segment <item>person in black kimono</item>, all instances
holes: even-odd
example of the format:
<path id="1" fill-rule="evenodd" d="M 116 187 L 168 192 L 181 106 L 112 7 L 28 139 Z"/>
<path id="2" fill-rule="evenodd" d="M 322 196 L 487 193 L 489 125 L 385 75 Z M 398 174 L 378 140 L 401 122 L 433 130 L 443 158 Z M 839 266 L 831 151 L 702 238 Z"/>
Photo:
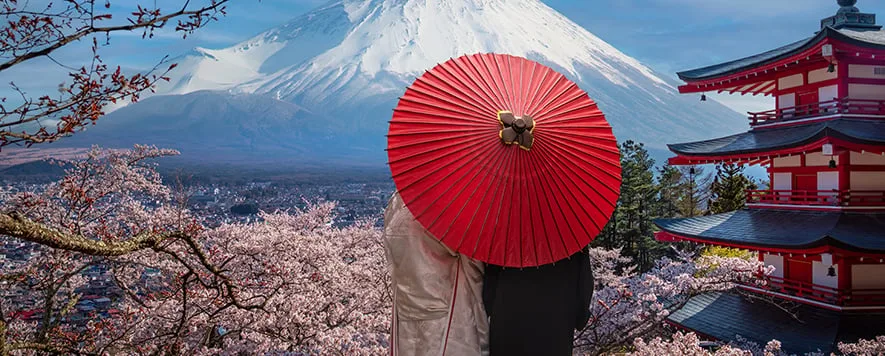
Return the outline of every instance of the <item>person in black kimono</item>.
<path id="1" fill-rule="evenodd" d="M 565 260 L 535 268 L 505 268 L 493 265 L 486 265 L 483 289 L 483 302 L 490 320 L 489 333 L 490 341 L 489 348 L 491 356 L 515 356 L 526 355 L 571 356 L 575 331 L 585 328 L 590 316 L 589 310 L 594 284 L 587 247 Z"/>

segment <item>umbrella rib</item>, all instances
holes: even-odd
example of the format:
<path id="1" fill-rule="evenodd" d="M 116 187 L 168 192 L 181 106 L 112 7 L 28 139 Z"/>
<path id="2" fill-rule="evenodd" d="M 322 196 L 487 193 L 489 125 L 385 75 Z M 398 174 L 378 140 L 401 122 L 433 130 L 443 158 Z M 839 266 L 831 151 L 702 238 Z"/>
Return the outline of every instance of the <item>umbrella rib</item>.
<path id="1" fill-rule="evenodd" d="M 483 182 L 485 182 L 487 177 L 491 177 L 492 170 L 484 169 L 485 170 L 476 169 L 476 173 L 471 178 L 468 185 L 475 180 L 479 173 L 486 173 L 480 180 L 478 184 L 474 184 L 473 188 L 466 200 L 470 202 Z M 490 154 L 486 156 L 482 166 L 486 166 L 491 164 L 497 155 Z M 464 211 L 468 204 L 465 204 L 461 206 L 453 220 L 453 221 L 457 221 L 458 219 Z M 465 229 L 465 234 L 468 232 L 472 222 L 475 217 L 476 212 L 471 216 L 467 226 Z M 463 235 L 457 246 L 454 250 L 456 251 L 460 250 L 465 238 Z M 479 202 L 482 202 L 489 190 L 487 189 L 483 192 L 483 196 Z M 452 225 L 449 225 L 443 235 L 447 235 Z M 467 186 L 466 186 L 457 194 L 461 194 Z M 497 168 L 500 168 L 500 163 L 499 164 Z M 481 165 L 477 162 L 477 166 Z M 500 159 L 499 162 L 504 162 Z M 477 209 L 479 206 L 477 203 Z"/>
<path id="2" fill-rule="evenodd" d="M 541 191 L 538 185 L 540 180 L 536 178 L 537 179 L 532 179 L 528 186 L 531 192 L 530 195 L 536 199 L 537 205 L 533 199 L 533 204 L 530 205 L 530 216 L 536 216 L 531 210 L 531 207 L 540 207 L 541 199 L 539 191 Z M 542 240 L 546 242 L 548 254 L 549 254 L 551 262 L 557 260 L 553 254 L 553 249 L 549 238 L 543 238 Z M 544 215 L 540 210 L 537 214 L 541 220 L 541 227 L 543 230 L 546 225 Z M 535 232 L 534 219 L 528 219 L 532 225 L 533 237 Z M 536 254 L 537 263 L 540 263 L 540 259 L 537 254 L 537 248 L 535 256 Z M 540 173 L 536 173 L 535 177 L 540 176 Z M 546 237 L 546 230 L 544 230 L 544 234 Z M 536 246 L 537 242 L 535 242 Z"/>
<path id="3" fill-rule="evenodd" d="M 530 181 L 534 181 L 534 177 L 530 177 L 532 172 L 526 163 L 526 155 L 519 155 L 517 161 L 517 170 L 523 178 L 520 183 L 520 200 L 526 200 L 526 202 L 521 202 L 520 207 L 525 206 L 528 213 L 524 218 L 520 213 L 519 228 L 520 226 L 520 245 L 521 251 L 524 246 L 522 239 L 525 234 L 523 221 L 528 220 L 528 236 L 524 236 L 530 241 L 531 250 L 534 256 L 534 264 L 539 265 L 540 261 L 538 257 L 538 253 L 533 229 L 532 206 L 534 203 L 529 196 L 529 188 Z M 522 260 L 522 264 L 524 265 L 526 254 L 521 252 Z"/>
<path id="4" fill-rule="evenodd" d="M 539 151 L 539 155 L 546 157 L 545 162 L 556 166 L 559 171 L 565 172 L 564 166 L 572 174 L 566 174 L 565 177 L 571 185 L 577 188 L 582 187 L 572 179 L 572 176 L 577 174 L 569 164 L 565 164 L 557 157 L 547 153 L 543 149 Z M 593 208 L 603 216 L 609 216 L 610 214 L 601 209 L 594 199 L 590 198 L 585 190 L 581 189 L 578 189 L 582 196 L 592 203 Z M 612 205 L 611 206 L 613 210 L 615 206 L 611 202 L 598 192 L 594 185 L 585 183 L 585 186 L 589 187 L 602 200 Z M 604 226 L 599 226 L 592 216 L 585 209 L 581 209 L 587 215 L 597 228 L 601 231 Z M 569 191 L 574 198 L 576 197 L 574 192 Z M 620 179 L 618 179 L 618 184 L 620 184 Z M 605 183 L 599 182 L 601 184 L 606 185 Z M 561 183 L 565 183 L 563 180 Z M 562 178 L 558 176 L 557 178 Z"/>
<path id="5" fill-rule="evenodd" d="M 619 186 L 615 187 L 612 187 L 608 184 L 602 181 L 591 173 L 582 170 L 581 172 L 587 173 L 588 176 L 595 181 L 606 188 L 608 191 L 616 196 L 619 194 L 620 188 Z M 602 197 L 606 196 L 599 191 L 595 185 L 588 184 L 589 188 L 595 192 L 597 196 Z M 565 166 L 571 173 L 577 175 L 581 175 L 573 169 L 570 164 L 565 164 Z M 602 199 L 610 206 L 614 207 L 617 202 L 612 202 L 607 199 Z M 618 177 L 611 177 L 620 184 L 622 178 Z M 557 157 L 552 157 L 549 159 L 553 159 Z M 558 159 L 555 161 L 560 162 Z"/>
<path id="6" fill-rule="evenodd" d="M 523 183 L 517 177 L 524 177 L 518 167 L 521 152 L 517 152 L 511 164 L 512 171 L 510 176 L 512 184 L 510 184 L 511 194 L 509 195 L 511 203 L 506 213 L 506 217 L 507 221 L 506 225 L 507 231 L 505 242 L 510 242 L 512 231 L 516 236 L 516 249 L 518 253 L 516 262 L 520 267 L 524 266 L 523 252 L 522 247 L 523 247 L 521 230 L 521 221 L 513 219 L 517 209 L 521 209 L 522 200 L 521 189 L 515 189 Z M 505 256 L 505 264 L 508 256 Z M 505 254 L 507 250 L 505 246 Z"/>
<path id="7" fill-rule="evenodd" d="M 395 159 L 389 159 L 388 164 L 397 164 L 404 161 L 417 159 L 415 158 L 426 155 L 430 153 L 434 153 L 458 146 L 463 145 L 463 142 L 456 142 L 445 145 L 447 146 L 429 148 L 419 152 L 401 156 Z M 475 146 L 484 142 L 477 140 L 476 141 L 465 147 L 466 148 Z M 422 165 L 434 160 L 432 160 L 422 161 Z M 410 171 L 413 168 L 409 168 Z"/>
<path id="8" fill-rule="evenodd" d="M 551 106 L 547 107 L 545 111 L 536 115 L 540 117 L 545 117 L 555 111 L 563 107 L 576 101 L 581 99 L 585 99 L 590 100 L 586 93 L 582 91 L 578 86 L 572 83 L 567 87 L 553 97 L 549 103 Z M 556 101 L 563 98 L 563 96 L 567 98 L 562 103 L 555 104 Z M 567 93 L 568 94 L 575 95 L 566 97 Z M 576 93 L 569 93 L 573 91 Z"/>
<path id="9" fill-rule="evenodd" d="M 494 108 L 495 106 L 489 99 L 487 94 L 484 92 L 476 90 L 477 82 L 466 80 L 462 74 L 457 72 L 465 70 L 459 66 L 455 66 L 447 62 L 440 67 L 441 71 L 445 72 L 456 80 L 462 86 L 470 90 L 473 95 L 472 97 L 474 101 L 481 102 L 480 104 L 484 104 L 488 108 Z M 462 59 L 455 62 L 463 66 Z M 455 68 L 449 68 L 450 66 Z"/>
<path id="10" fill-rule="evenodd" d="M 417 131 L 419 132 L 412 131 L 406 132 L 388 133 L 388 137 L 414 136 L 429 135 L 434 135 L 442 133 L 457 133 L 464 132 L 464 130 L 452 129 L 448 130 L 441 130 L 433 131 L 427 132 L 429 131 Z"/>
<path id="11" fill-rule="evenodd" d="M 535 114 L 535 110 L 541 110 L 544 106 L 548 104 L 547 98 L 551 93 L 559 84 L 559 83 L 566 78 L 562 75 L 554 72 L 554 78 L 550 84 L 550 85 L 545 91 L 542 97 L 538 99 L 532 110 L 535 119 L 538 120 L 543 121 L 543 116 Z"/>
<path id="12" fill-rule="evenodd" d="M 481 107 L 477 105 L 471 100 L 466 99 L 473 99 L 468 96 L 467 98 L 455 94 L 468 94 L 457 86 L 449 85 L 441 78 L 437 77 L 437 74 L 433 70 L 427 73 L 436 78 L 449 87 L 452 90 L 440 90 L 442 94 L 446 94 L 461 101 L 463 105 L 457 104 L 466 110 L 469 110 L 481 115 L 487 115 L 488 113 Z M 440 84 L 435 84 L 436 86 L 430 85 L 432 83 L 420 77 L 417 79 L 420 80 L 428 86 L 435 89 L 444 89 L 439 87 Z M 437 95 L 427 93 L 423 93 L 424 89 L 413 87 L 412 89 L 423 94 L 433 97 L 437 97 Z M 470 107 L 464 107 L 465 104 Z"/>
<path id="13" fill-rule="evenodd" d="M 400 101 L 413 103 L 427 107 L 433 108 L 438 110 L 442 110 L 458 114 L 464 114 L 467 118 L 471 118 L 475 119 L 467 121 L 473 121 L 481 123 L 486 123 L 489 121 L 487 117 L 480 113 L 463 112 L 455 110 L 447 105 L 444 105 L 440 103 L 435 104 L 430 101 L 415 97 L 414 93 L 424 94 L 418 92 L 414 89 L 410 89 L 410 92 L 400 98 Z M 448 102 L 444 103 L 448 105 Z"/>
<path id="14" fill-rule="evenodd" d="M 620 152 L 612 147 L 607 146 L 616 144 L 615 139 L 609 139 L 593 135 L 584 135 L 573 132 L 562 132 L 562 130 L 552 128 L 548 128 L 544 132 L 544 137 L 550 140 L 558 140 L 565 141 L 560 144 L 582 153 L 585 148 L 589 148 L 596 152 L 604 154 L 619 155 Z M 595 156 L 590 156 L 598 161 L 616 166 L 621 161 L 608 158 L 599 158 Z M 573 138 L 575 135 L 586 140 L 577 140 Z"/>
<path id="15" fill-rule="evenodd" d="M 489 73 L 490 81 L 494 87 L 493 92 L 500 94 L 502 109 L 512 109 L 508 107 L 507 99 L 505 97 L 506 93 L 504 93 L 495 77 L 494 73 L 491 69 L 487 61 L 482 57 L 484 59 L 479 61 L 482 63 L 485 69 L 486 73 Z M 500 71 L 498 71 L 497 75 L 500 75 Z"/>
<path id="16" fill-rule="evenodd" d="M 587 99 L 581 103 L 573 105 L 562 111 L 551 112 L 546 115 L 551 117 L 555 117 L 555 119 L 550 119 L 547 124 L 573 121 L 573 119 L 582 120 L 590 120 L 596 118 L 600 118 L 605 121 L 604 114 L 598 108 L 598 106 L 589 99 Z M 569 117 L 568 115 L 576 113 L 582 115 L 575 118 Z M 592 115 L 587 115 L 588 108 L 596 113 Z"/>
<path id="17" fill-rule="evenodd" d="M 397 173 L 392 175 L 393 178 L 396 178 L 415 169 L 420 168 L 435 160 L 428 160 L 430 161 L 425 161 L 420 164 L 416 164 Z M 473 149 L 466 154 L 472 153 L 478 151 L 478 146 L 482 145 L 484 142 L 479 141 L 467 146 Z M 409 188 L 413 185 L 420 181 L 416 180 L 399 189 L 401 191 L 405 190 Z M 427 174 L 432 175 L 446 166 L 442 166 Z"/>
<path id="18" fill-rule="evenodd" d="M 480 79 L 476 83 L 481 83 L 487 88 L 487 95 L 490 95 L 490 99 L 495 102 L 496 110 L 506 109 L 502 99 L 499 96 L 498 92 L 486 78 L 486 77 L 491 75 L 480 56 L 477 55 L 468 57 L 468 62 L 475 73 L 475 77 Z M 483 69 L 485 69 L 485 75 L 483 75 L 483 71 L 479 69 L 481 64 Z"/>
<path id="19" fill-rule="evenodd" d="M 574 141 L 566 137 L 552 137 L 546 141 L 551 143 L 551 145 L 558 146 L 559 149 L 565 151 L 565 154 L 569 155 L 574 158 L 585 163 L 593 163 L 586 158 L 579 156 L 571 151 L 574 150 L 579 150 L 582 148 L 559 141 Z M 597 165 L 596 167 L 602 172 L 614 179 L 621 180 L 620 176 L 611 172 L 607 169 L 605 169 Z M 601 161 L 608 164 L 610 166 L 619 167 L 621 162 L 615 163 L 606 159 L 597 159 L 596 156 L 590 156 L 597 161 Z M 598 148 L 594 146 L 587 145 L 586 147 L 593 148 Z M 608 152 L 613 154 L 615 152 Z M 564 148 L 561 146 L 567 146 Z M 591 176 L 595 178 L 592 174 Z"/>
<path id="20" fill-rule="evenodd" d="M 418 141 L 400 145 L 394 146 L 389 146 L 388 151 L 398 150 L 410 147 L 450 140 L 455 139 L 461 139 L 470 137 L 475 136 L 486 135 L 490 132 L 478 131 L 464 131 L 468 133 L 460 135 L 440 137 L 428 140 L 422 141 Z"/>
<path id="21" fill-rule="evenodd" d="M 439 114 L 432 115 L 428 113 L 413 112 L 406 110 L 398 110 L 397 113 L 409 114 L 408 117 L 399 117 L 394 121 L 390 121 L 387 123 L 402 124 L 424 125 L 433 126 L 452 126 L 452 123 L 448 122 L 435 122 L 424 120 L 418 121 L 408 120 L 418 118 L 418 116 L 425 116 L 442 117 L 452 119 L 460 119 L 463 117 L 458 117 Z M 478 123 L 459 123 L 457 124 L 464 127 L 479 128 L 488 128 L 492 126 L 487 123 L 480 124 Z"/>
<path id="22" fill-rule="evenodd" d="M 544 184 L 547 188 L 546 190 L 547 194 L 543 194 L 544 200 L 547 204 L 547 208 L 551 213 L 552 224 L 555 228 L 557 232 L 557 236 L 561 243 L 564 250 L 568 251 L 568 246 L 565 241 L 563 231 L 560 227 L 560 222 L 558 222 L 555 213 L 558 212 L 560 217 L 564 220 L 561 223 L 568 225 L 567 219 L 561 209 L 554 209 L 554 206 L 557 206 L 556 201 L 552 205 L 551 202 L 552 194 L 555 194 L 554 190 L 554 186 L 548 178 L 550 176 L 554 176 L 553 172 L 548 165 L 544 164 L 544 160 L 539 160 L 544 169 L 544 173 L 552 173 L 550 174 L 539 174 L 539 178 L 544 182 L 538 182 Z M 548 245 L 550 242 L 548 237 L 548 239 Z M 552 253 L 552 245 L 551 247 L 551 255 Z"/>
<path id="23" fill-rule="evenodd" d="M 478 165 L 477 156 L 481 160 L 483 156 L 487 159 L 490 155 L 482 155 L 482 152 L 477 152 L 474 156 L 470 157 L 471 159 L 467 160 L 459 166 L 453 169 L 446 175 L 439 179 L 432 185 L 427 188 L 432 188 L 445 181 L 456 172 L 460 170 L 469 164 L 473 163 L 473 168 Z M 435 205 L 437 201 L 450 191 L 455 186 L 453 181 L 443 192 L 436 196 L 432 202 L 428 206 L 420 215 L 421 216 L 426 213 L 430 206 Z M 453 202 L 453 200 L 446 203 L 446 205 L 427 226 L 428 229 L 432 228 L 443 214 L 450 207 Z M 469 173 L 468 169 L 456 182 L 464 178 Z M 478 173 L 478 169 L 477 172 L 474 176 L 468 183 L 472 182 L 475 177 Z M 465 185 L 456 195 L 456 196 L 466 188 Z M 439 236 L 440 240 L 444 239 L 446 236 Z"/>
<path id="24" fill-rule="evenodd" d="M 491 108 L 500 109 L 501 107 L 498 103 L 494 93 L 490 86 L 485 81 L 483 77 L 473 60 L 473 56 L 472 56 L 462 58 L 464 63 L 460 66 L 456 66 L 455 69 L 462 71 L 464 75 L 464 79 L 470 81 L 474 88 L 478 89 Z"/>
<path id="25" fill-rule="evenodd" d="M 554 179 L 560 183 L 557 185 L 553 185 L 559 193 L 560 196 L 566 201 L 566 205 L 569 209 L 574 217 L 579 221 L 582 221 L 578 216 L 577 212 L 570 202 L 577 201 L 575 194 L 568 189 L 565 189 L 566 185 L 559 175 L 553 175 L 552 179 Z M 548 159 L 543 159 L 541 160 L 550 171 L 557 171 L 564 172 L 560 167 L 554 167 L 559 169 L 553 169 L 548 165 L 553 163 L 548 155 Z M 576 243 L 579 247 L 583 247 L 578 239 L 578 235 L 571 225 L 572 224 L 568 224 Z M 584 224 L 580 224 L 581 228 L 591 241 L 596 235 L 591 235 Z M 582 209 L 592 223 L 601 231 L 601 229 L 593 218 L 587 211 Z M 574 188 L 580 188 L 570 178 L 568 175 L 569 180 Z M 543 156 L 547 156 L 540 152 L 544 151 L 539 149 L 539 155 Z M 566 192 L 573 198 L 569 200 Z M 593 199 L 588 199 L 592 203 Z M 596 204 L 591 204 L 595 206 L 596 208 Z"/>
<path id="26" fill-rule="evenodd" d="M 541 91 L 542 86 L 541 85 L 547 77 L 547 75 L 552 71 L 548 70 L 541 69 L 542 75 L 538 82 L 534 82 L 536 68 L 540 65 L 532 61 L 532 72 L 530 84 L 533 84 L 534 89 L 531 96 L 529 100 L 526 104 L 525 112 L 530 115 L 535 116 L 533 109 L 539 103 L 536 101 L 538 93 Z"/>
<path id="27" fill-rule="evenodd" d="M 490 261 L 493 247 L 494 243 L 499 231 L 498 228 L 498 223 L 500 216 L 501 210 L 503 206 L 503 201 L 499 201 L 495 215 L 494 222 L 492 228 L 495 229 L 491 236 L 488 255 L 487 254 L 486 260 Z M 506 197 L 506 194 L 508 186 L 506 183 L 501 185 L 502 192 L 501 197 Z M 506 155 L 502 155 L 505 160 L 509 159 L 512 154 L 512 150 L 509 150 Z M 502 179 L 502 181 L 510 179 L 506 174 Z M 506 238 L 505 240 L 504 252 L 506 250 Z M 486 226 L 484 221 L 483 228 Z"/>
<path id="28" fill-rule="evenodd" d="M 520 116 L 525 115 L 525 95 L 519 95 L 519 93 L 526 93 L 526 86 L 524 73 L 525 71 L 525 67 L 523 61 L 516 64 L 519 66 L 519 70 L 517 71 L 518 77 L 518 81 L 519 85 L 515 88 L 515 96 L 517 100 L 516 104 L 518 108 L 513 110 L 519 110 Z M 511 68 L 514 66 L 512 62 L 514 59 L 514 57 L 510 57 L 511 61 Z"/>
<path id="29" fill-rule="evenodd" d="M 494 162 L 496 169 L 487 171 L 487 177 L 490 177 L 490 179 L 494 179 L 496 177 L 490 173 L 493 172 L 497 172 L 501 170 L 504 165 L 505 160 L 503 155 L 495 155 L 496 161 Z M 485 224 L 491 212 L 492 207 L 490 206 L 490 208 L 486 210 L 480 230 L 480 236 L 485 227 Z M 478 238 L 474 246 L 473 251 L 471 255 L 474 256 L 476 255 L 481 239 Z M 472 225 L 476 214 L 475 212 L 468 224 L 467 228 L 465 231 L 469 232 L 469 229 Z M 483 193 L 483 197 L 480 203 L 482 203 L 487 195 L 492 189 L 488 189 Z M 490 205 L 492 205 L 497 195 L 492 195 Z M 494 187 L 496 192 L 499 186 L 503 185 L 499 184 Z M 481 206 L 478 204 L 477 209 Z"/>
<path id="30" fill-rule="evenodd" d="M 496 75 L 492 77 L 493 80 L 500 84 L 499 88 L 503 94 L 505 100 L 505 104 L 509 110 L 513 111 L 515 108 L 513 105 L 513 99 L 510 91 L 512 88 L 512 83 L 508 84 L 505 80 L 505 75 L 509 75 L 512 74 L 508 71 L 506 74 L 501 61 L 501 57 L 497 56 L 493 56 L 491 62 L 494 66 L 495 73 Z"/>

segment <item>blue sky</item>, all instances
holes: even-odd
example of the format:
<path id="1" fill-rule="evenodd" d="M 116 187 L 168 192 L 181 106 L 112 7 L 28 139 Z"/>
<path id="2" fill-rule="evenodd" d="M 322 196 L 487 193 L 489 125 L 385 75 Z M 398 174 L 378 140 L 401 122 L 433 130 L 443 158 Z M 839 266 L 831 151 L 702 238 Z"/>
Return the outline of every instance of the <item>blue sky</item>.
<path id="1" fill-rule="evenodd" d="M 835 0 L 627 0 L 605 1 L 576 0 L 542 0 L 547 4 L 604 40 L 663 74 L 675 77 L 674 72 L 729 60 L 765 51 L 810 36 L 819 28 L 819 20 L 835 13 L 838 8 Z M 106 61 L 132 68 L 146 68 L 167 54 L 180 55 L 194 47 L 223 48 L 248 38 L 264 30 L 271 28 L 323 4 L 327 0 L 236 0 L 228 9 L 229 14 L 186 40 L 163 31 L 153 40 L 142 40 L 133 34 L 112 36 L 112 45 L 103 52 Z M 0 75 L 0 82 L 8 83 L 11 79 L 21 83 L 20 74 L 28 74 L 26 86 L 33 89 L 48 86 L 53 89 L 65 76 L 59 68 L 50 68 L 46 60 L 33 62 L 22 71 Z M 768 98 L 732 96 L 716 98 L 739 111 L 763 110 L 773 106 Z M 885 1 L 859 0 L 858 6 L 862 11 L 881 14 L 880 23 L 885 22 Z M 61 62 L 73 61 L 85 47 L 58 54 Z M 113 6 L 121 13 L 128 12 L 129 1 L 117 0 Z M 161 7 L 182 2 L 170 0 L 157 0 Z M 39 69 L 43 76 L 37 81 L 30 74 Z"/>

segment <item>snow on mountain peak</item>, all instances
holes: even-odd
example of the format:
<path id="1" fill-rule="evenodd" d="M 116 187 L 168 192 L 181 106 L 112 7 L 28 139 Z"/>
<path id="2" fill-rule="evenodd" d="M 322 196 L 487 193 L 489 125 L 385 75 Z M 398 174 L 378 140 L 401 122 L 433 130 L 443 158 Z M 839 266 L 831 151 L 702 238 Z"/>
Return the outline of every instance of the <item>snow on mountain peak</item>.
<path id="1" fill-rule="evenodd" d="M 322 93 L 308 93 L 312 87 L 326 89 L 340 89 L 346 81 L 370 81 L 379 77 L 411 78 L 445 60 L 467 54 L 496 52 L 543 60 L 579 79 L 581 75 L 578 65 L 593 68 L 612 83 L 622 86 L 636 84 L 630 75 L 623 75 L 624 67 L 635 71 L 658 85 L 670 86 L 646 67 L 537 0 L 344 0 L 331 2 L 290 22 L 227 49 L 216 51 L 199 49 L 209 57 L 203 59 L 188 84 L 178 84 L 173 92 L 180 93 L 211 88 L 212 83 L 220 84 L 217 89 L 230 89 L 237 80 L 241 91 L 273 93 L 283 98 L 303 95 L 322 102 L 327 96 Z M 348 78 L 329 79 L 327 73 L 340 73 Z M 226 62 L 224 66 L 209 64 L 214 58 L 216 62 Z M 386 85 L 381 85 L 385 89 L 394 89 Z"/>
<path id="2" fill-rule="evenodd" d="M 170 83 L 157 89 L 159 93 L 183 94 L 203 90 L 218 90 L 264 96 L 305 107 L 334 127 L 357 152 L 382 152 L 386 123 L 397 99 L 418 75 L 440 63 L 465 54 L 496 53 L 520 56 L 548 65 L 576 82 L 598 102 L 621 139 L 633 139 L 660 150 L 666 149 L 664 143 L 705 138 L 714 133 L 731 133 L 744 127 L 743 119 L 736 113 L 715 102 L 699 102 L 695 98 L 679 95 L 676 88 L 649 68 L 623 53 L 538 0 L 340 0 L 330 2 L 292 20 L 228 48 L 215 50 L 199 48 L 181 59 Z"/>

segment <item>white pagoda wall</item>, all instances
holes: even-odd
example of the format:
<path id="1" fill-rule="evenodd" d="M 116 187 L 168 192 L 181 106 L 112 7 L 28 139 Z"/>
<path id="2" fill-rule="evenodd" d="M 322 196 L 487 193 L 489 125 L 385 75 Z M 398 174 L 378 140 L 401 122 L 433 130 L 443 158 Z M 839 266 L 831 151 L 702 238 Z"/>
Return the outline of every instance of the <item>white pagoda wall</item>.
<path id="1" fill-rule="evenodd" d="M 812 283 L 816 285 L 828 287 L 836 289 L 838 288 L 838 276 L 839 274 L 838 265 L 833 266 L 836 270 L 836 276 L 829 276 L 827 275 L 830 265 L 826 265 L 819 261 L 812 261 Z"/>
<path id="2" fill-rule="evenodd" d="M 848 83 L 848 96 L 850 99 L 867 100 L 885 100 L 885 85 L 862 84 L 852 83 Z"/>
<path id="3" fill-rule="evenodd" d="M 775 270 L 772 272 L 771 276 L 780 278 L 784 278 L 784 261 L 783 256 L 774 255 L 768 254 L 763 254 L 763 263 L 767 266 L 774 266 Z"/>
<path id="4" fill-rule="evenodd" d="M 885 264 L 856 264 L 852 266 L 852 274 L 851 278 L 852 284 L 852 289 L 885 289 Z"/>
<path id="5" fill-rule="evenodd" d="M 885 156 L 878 154 L 869 153 L 851 152 L 851 165 L 882 166 L 882 170 L 866 171 L 852 171 L 850 174 L 850 189 L 855 190 L 885 190 Z"/>

